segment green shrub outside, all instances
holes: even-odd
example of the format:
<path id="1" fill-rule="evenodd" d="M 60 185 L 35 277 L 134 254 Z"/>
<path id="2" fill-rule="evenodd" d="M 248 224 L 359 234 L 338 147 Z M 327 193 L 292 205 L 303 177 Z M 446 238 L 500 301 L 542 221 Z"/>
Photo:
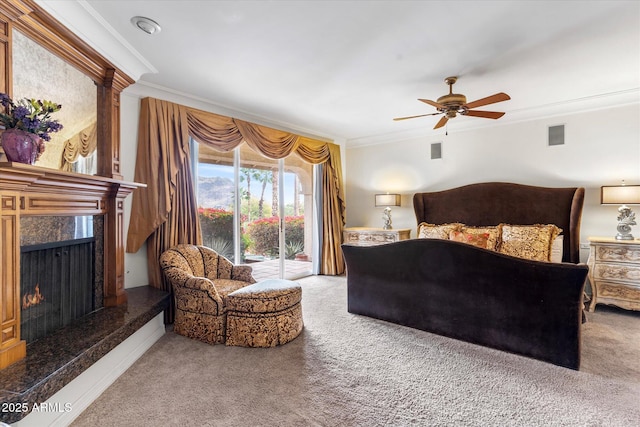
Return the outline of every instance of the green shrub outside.
<path id="1" fill-rule="evenodd" d="M 199 208 L 198 212 L 203 238 L 203 244 L 233 261 L 233 212 L 216 208 Z M 253 221 L 246 226 L 246 232 L 242 232 L 241 249 L 242 259 L 246 250 L 251 250 L 252 254 L 270 257 L 278 257 L 279 251 L 278 217 L 267 217 Z M 285 216 L 285 236 L 286 252 L 285 256 L 289 259 L 293 258 L 304 249 L 304 216 Z"/>
<path id="2" fill-rule="evenodd" d="M 271 257 L 278 257 L 279 238 L 278 229 L 279 231 L 278 217 L 269 217 L 256 220 L 247 225 L 247 232 L 251 241 L 251 250 L 253 254 Z M 285 243 L 288 247 L 295 248 L 304 248 L 304 216 L 285 216 Z M 291 254 L 287 252 L 286 257 L 294 257 L 295 253 Z"/>
<path id="3" fill-rule="evenodd" d="M 205 208 L 199 207 L 198 214 L 202 231 L 203 245 L 212 249 L 221 255 L 234 262 L 233 239 L 233 212 L 222 209 L 212 208 Z M 241 254 L 244 259 L 244 251 L 248 243 L 244 238 L 241 242 Z"/>

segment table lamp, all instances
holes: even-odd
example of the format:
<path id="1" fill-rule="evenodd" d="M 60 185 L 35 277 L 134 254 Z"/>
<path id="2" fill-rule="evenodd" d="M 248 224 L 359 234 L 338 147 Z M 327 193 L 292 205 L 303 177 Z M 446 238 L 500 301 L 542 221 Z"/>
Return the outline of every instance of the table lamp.
<path id="1" fill-rule="evenodd" d="M 640 185 L 627 185 L 623 184 L 618 186 L 601 186 L 601 204 L 606 205 L 612 204 L 621 206 L 617 209 L 619 213 L 618 218 L 617 235 L 614 237 L 618 240 L 633 240 L 634 238 L 631 232 L 631 226 L 637 224 L 635 220 L 635 213 L 626 205 L 631 204 L 640 204 Z"/>
<path id="2" fill-rule="evenodd" d="M 382 218 L 384 219 L 383 229 L 392 229 L 391 210 L 391 206 L 400 206 L 401 197 L 400 194 L 391 194 L 388 193 L 384 194 L 375 194 L 375 206 L 380 207 L 384 206 L 385 207 Z"/>

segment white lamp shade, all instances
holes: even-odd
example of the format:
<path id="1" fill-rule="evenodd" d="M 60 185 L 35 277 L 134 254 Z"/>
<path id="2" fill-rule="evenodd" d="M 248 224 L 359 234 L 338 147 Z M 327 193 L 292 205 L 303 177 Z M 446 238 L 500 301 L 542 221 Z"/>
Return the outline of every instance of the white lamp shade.
<path id="1" fill-rule="evenodd" d="M 375 194 L 375 206 L 378 207 L 385 206 L 383 207 L 390 206 L 400 206 L 401 197 L 400 194 Z"/>
<path id="2" fill-rule="evenodd" d="M 632 204 L 640 204 L 640 185 L 622 185 L 618 186 L 601 186 L 601 204 L 625 205 Z"/>

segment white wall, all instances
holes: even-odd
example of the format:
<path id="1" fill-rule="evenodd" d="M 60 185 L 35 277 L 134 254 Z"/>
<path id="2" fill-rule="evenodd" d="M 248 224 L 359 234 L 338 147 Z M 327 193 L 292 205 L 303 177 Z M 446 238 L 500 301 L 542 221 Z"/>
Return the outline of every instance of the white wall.
<path id="1" fill-rule="evenodd" d="M 454 126 L 449 126 L 448 136 L 442 131 L 436 134 L 430 130 L 431 122 L 425 122 L 425 137 L 376 145 L 346 146 L 346 180 L 347 226 L 382 227 L 382 209 L 374 207 L 374 194 L 382 192 L 396 192 L 402 194 L 402 206 L 393 209 L 393 228 L 411 228 L 414 238 L 416 225 L 412 202 L 414 192 L 443 190 L 471 183 L 497 181 L 554 187 L 584 186 L 586 191 L 581 230 L 581 242 L 587 242 L 589 236 L 615 236 L 617 207 L 599 205 L 599 191 L 601 185 L 617 185 L 624 179 L 627 184 L 640 184 L 640 104 L 625 106 L 525 122 L 502 124 L 498 121 L 492 126 L 472 131 L 456 131 Z M 565 146 L 547 146 L 548 126 L 565 124 Z M 442 159 L 430 160 L 430 143 L 442 142 Z M 640 225 L 633 228 L 636 237 L 640 237 Z M 469 117 L 460 117 L 453 120 L 482 120 Z M 586 260 L 589 250 L 583 250 L 580 255 Z"/>
<path id="2" fill-rule="evenodd" d="M 137 142 L 139 111 L 140 99 L 136 96 L 131 96 L 123 92 L 120 102 L 121 120 L 121 171 L 124 180 L 134 182 L 136 155 L 137 157 Z M 129 288 L 149 285 L 148 277 L 146 253 L 146 243 L 138 252 L 131 254 L 125 252 L 125 288 Z M 132 199 L 134 198 L 132 194 L 125 199 L 125 220 L 124 229 L 125 243 L 130 220 Z"/>

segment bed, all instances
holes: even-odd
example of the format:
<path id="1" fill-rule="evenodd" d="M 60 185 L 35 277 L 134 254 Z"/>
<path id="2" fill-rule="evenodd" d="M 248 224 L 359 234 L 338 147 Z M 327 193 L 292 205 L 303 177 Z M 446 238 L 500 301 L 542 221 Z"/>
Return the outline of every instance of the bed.
<path id="1" fill-rule="evenodd" d="M 347 267 L 348 311 L 414 328 L 521 355 L 577 370 L 580 365 L 580 334 L 583 311 L 583 294 L 588 267 L 579 260 L 580 223 L 584 198 L 584 188 L 551 188 L 496 182 L 473 184 L 445 191 L 416 193 L 413 199 L 417 224 L 464 224 L 469 227 L 508 225 L 554 225 L 561 230 L 561 262 L 528 259 L 463 242 L 438 238 L 416 238 L 383 245 L 366 247 L 342 245 L 343 252 Z"/>

